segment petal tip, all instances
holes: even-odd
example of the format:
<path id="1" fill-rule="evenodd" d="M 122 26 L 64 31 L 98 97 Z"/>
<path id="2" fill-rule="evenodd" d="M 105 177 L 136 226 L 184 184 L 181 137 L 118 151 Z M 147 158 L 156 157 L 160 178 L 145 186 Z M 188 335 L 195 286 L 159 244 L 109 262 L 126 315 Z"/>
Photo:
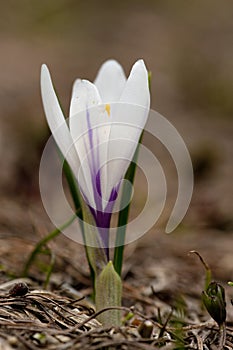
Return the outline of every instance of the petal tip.
<path id="1" fill-rule="evenodd" d="M 42 64 L 41 68 L 40 79 L 41 84 L 41 88 L 43 91 L 43 87 L 49 80 L 50 82 L 51 78 L 49 70 L 46 64 Z"/>
<path id="2" fill-rule="evenodd" d="M 133 69 L 139 69 L 143 70 L 147 73 L 148 72 L 144 61 L 143 59 L 138 59 L 140 60 L 137 60 L 133 66 Z"/>
<path id="3" fill-rule="evenodd" d="M 142 107 L 148 108 L 150 104 L 150 95 L 148 79 L 148 72 L 143 59 L 138 59 L 134 64 L 129 75 L 125 88 L 121 96 L 121 102 L 124 102 L 144 106 Z"/>
<path id="4" fill-rule="evenodd" d="M 117 60 L 113 59 L 109 59 L 107 60 L 103 63 L 101 67 L 106 67 L 111 66 L 120 67 L 122 70 L 122 66 L 121 65 Z"/>
<path id="5" fill-rule="evenodd" d="M 44 74 L 49 72 L 48 68 L 46 64 L 42 64 L 41 67 L 41 74 Z"/>
<path id="6" fill-rule="evenodd" d="M 96 77 L 95 82 L 99 80 L 102 77 L 106 75 L 109 75 L 110 72 L 114 72 L 117 74 L 121 74 L 119 75 L 125 76 L 124 71 L 122 66 L 117 60 L 113 59 L 108 59 L 102 64 L 98 72 Z"/>

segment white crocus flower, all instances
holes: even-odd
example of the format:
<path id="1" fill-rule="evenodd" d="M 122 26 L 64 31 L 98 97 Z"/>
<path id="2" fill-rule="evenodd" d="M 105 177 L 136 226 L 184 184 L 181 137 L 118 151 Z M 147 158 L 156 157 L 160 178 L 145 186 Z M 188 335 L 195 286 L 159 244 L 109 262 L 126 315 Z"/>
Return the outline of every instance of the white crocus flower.
<path id="1" fill-rule="evenodd" d="M 148 115 L 150 100 L 148 81 L 148 73 L 143 60 L 138 60 L 134 65 L 127 80 L 121 66 L 115 60 L 108 60 L 102 65 L 94 83 L 84 80 L 77 79 L 74 84 L 70 106 L 69 123 L 66 122 L 55 93 L 47 66 L 43 65 L 41 71 L 41 87 L 42 97 L 45 113 L 49 126 L 57 144 L 70 166 L 78 182 L 80 190 L 92 213 L 99 228 L 108 228 L 110 224 L 111 212 L 118 193 L 119 185 L 125 174 L 129 164 L 132 159 Z M 103 237 L 104 242 L 108 239 Z"/>

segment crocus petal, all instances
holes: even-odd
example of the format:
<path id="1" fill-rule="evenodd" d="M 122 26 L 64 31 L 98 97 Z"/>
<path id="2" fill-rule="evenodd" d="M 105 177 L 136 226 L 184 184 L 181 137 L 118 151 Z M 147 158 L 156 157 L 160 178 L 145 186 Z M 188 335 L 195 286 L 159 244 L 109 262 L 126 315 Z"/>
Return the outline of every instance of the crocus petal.
<path id="1" fill-rule="evenodd" d="M 121 66 L 117 61 L 113 60 L 107 60 L 101 67 L 97 75 L 95 82 L 94 82 L 100 94 L 103 103 L 117 102 L 120 98 L 126 82 L 126 78 L 123 70 Z"/>
<path id="2" fill-rule="evenodd" d="M 112 190 L 117 187 L 119 183 L 124 176 L 136 150 L 140 136 L 145 124 L 148 114 L 148 110 L 139 106 L 118 103 L 118 104 L 112 107 L 113 119 L 116 121 L 112 124 L 108 143 L 108 152 L 106 168 L 107 175 L 107 179 L 106 183 L 107 187 L 105 196 L 110 199 Z"/>
<path id="3" fill-rule="evenodd" d="M 74 83 L 73 85 L 69 116 L 71 117 L 71 116 L 75 115 L 81 111 L 85 110 L 101 103 L 101 99 L 98 90 L 95 85 L 87 80 L 85 80 L 77 79 Z"/>
<path id="4" fill-rule="evenodd" d="M 149 108 L 150 102 L 150 97 L 148 79 L 148 72 L 145 65 L 143 59 L 139 59 L 133 66 L 128 79 L 126 83 L 123 91 L 120 98 L 120 102 L 131 104 L 139 105 L 145 108 Z"/>
<path id="5" fill-rule="evenodd" d="M 88 81 L 84 80 L 77 80 L 74 85 L 73 90 L 70 109 L 70 131 L 78 154 L 80 159 L 83 173 L 79 179 L 80 184 L 89 203 L 92 207 L 98 210 L 102 210 L 101 185 L 100 180 L 104 177 L 106 178 L 100 169 L 101 165 L 107 157 L 107 141 L 109 136 L 110 128 L 108 113 L 106 110 L 106 106 L 100 104 L 101 100 L 96 86 Z M 86 184 L 84 186 L 84 179 Z M 100 149 L 100 143 L 101 145 L 101 152 Z"/>
<path id="6" fill-rule="evenodd" d="M 65 120 L 52 84 L 51 77 L 47 67 L 44 63 L 41 68 L 41 91 L 43 104 L 46 117 L 51 131 L 56 142 L 64 156 L 67 160 L 73 172 L 77 174 L 80 164 L 79 159 L 75 150 L 73 146 L 73 141 L 70 134 L 68 127 Z"/>
<path id="7" fill-rule="evenodd" d="M 93 129 L 99 121 L 98 114 L 99 109 L 98 107 L 101 102 L 99 94 L 94 84 L 86 80 L 76 80 L 73 86 L 72 96 L 71 100 L 70 109 L 69 120 L 70 132 L 73 139 L 81 162 L 85 159 L 87 154 L 91 149 L 95 147 L 97 142 L 94 133 Z M 95 108 L 91 107 L 98 106 Z"/>
<path id="8" fill-rule="evenodd" d="M 120 180 L 123 178 L 136 149 L 141 133 L 145 125 L 148 116 L 150 100 L 150 97 L 148 81 L 148 74 L 143 60 L 139 60 L 134 64 L 129 77 L 126 83 L 120 99 L 120 103 L 112 105 L 112 123 L 109 139 L 107 173 L 107 182 L 108 186 L 107 191 L 107 196 L 110 196 L 112 188 L 116 187 Z"/>

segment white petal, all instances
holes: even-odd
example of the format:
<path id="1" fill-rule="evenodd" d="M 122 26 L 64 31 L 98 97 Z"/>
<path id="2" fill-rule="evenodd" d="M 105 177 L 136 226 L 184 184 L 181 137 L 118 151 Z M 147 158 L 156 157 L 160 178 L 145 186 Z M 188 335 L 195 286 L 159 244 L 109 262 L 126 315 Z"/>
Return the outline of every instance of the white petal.
<path id="1" fill-rule="evenodd" d="M 73 87 L 72 97 L 71 101 L 70 110 L 70 116 L 69 120 L 70 130 L 74 142 L 81 161 L 85 158 L 88 152 L 97 145 L 96 132 L 91 130 L 93 129 L 101 123 L 101 110 L 104 115 L 104 109 L 100 105 L 101 100 L 97 89 L 94 84 L 86 80 L 76 80 Z"/>
<path id="2" fill-rule="evenodd" d="M 107 142 L 110 130 L 110 120 L 105 105 L 100 104 L 101 101 L 96 86 L 88 81 L 84 80 L 77 80 L 74 85 L 70 110 L 70 131 L 78 154 L 80 159 L 83 172 L 79 179 L 79 183 L 81 184 L 84 194 L 93 208 L 96 208 L 95 204 L 101 205 L 101 198 L 100 198 L 96 188 L 96 176 L 101 166 L 107 157 Z M 105 181 L 102 181 L 101 186 L 101 191 L 103 190 L 102 186 L 104 185 Z M 101 173 L 101 180 L 107 177 L 102 174 Z M 101 207 L 97 205 L 99 211 Z M 97 201 L 96 196 L 99 197 Z M 84 185 L 84 179 L 86 183 Z"/>
<path id="3" fill-rule="evenodd" d="M 133 157 L 142 131 L 146 122 L 148 114 L 148 109 L 139 106 L 120 103 L 118 103 L 111 106 L 113 117 L 113 123 L 111 126 L 108 148 L 107 166 L 107 185 L 106 196 L 109 197 L 113 187 L 115 187 L 124 176 L 127 169 Z"/>
<path id="4" fill-rule="evenodd" d="M 107 182 L 108 186 L 106 191 L 108 196 L 109 196 L 113 187 L 115 187 L 124 176 L 127 169 L 134 154 L 142 131 L 145 125 L 148 116 L 150 100 L 150 97 L 148 81 L 148 74 L 143 60 L 139 60 L 134 64 L 129 77 L 126 83 L 120 99 L 120 103 L 114 104 L 111 106 L 112 110 L 112 124 L 109 137 L 109 141 L 107 172 Z"/>
<path id="5" fill-rule="evenodd" d="M 57 98 L 53 87 L 50 74 L 48 69 L 46 65 L 44 63 L 41 68 L 41 87 L 42 99 L 44 108 L 49 126 L 52 132 L 56 130 L 60 125 L 64 123 L 64 117 L 62 112 Z"/>
<path id="6" fill-rule="evenodd" d="M 50 74 L 47 66 L 43 64 L 41 68 L 41 91 L 43 104 L 45 113 L 50 129 L 57 144 L 64 156 L 67 160 L 74 174 L 78 173 L 80 163 L 76 152 L 73 146 L 73 142 L 67 125 L 62 112 L 56 95 L 53 87 Z"/>
<path id="7" fill-rule="evenodd" d="M 71 102 L 70 107 L 70 111 L 69 115 L 70 117 L 73 115 L 77 114 L 78 112 L 86 110 L 88 108 L 92 107 L 101 103 L 101 99 L 98 91 L 95 85 L 87 80 L 83 80 L 77 79 L 74 83 L 73 85 Z"/>
<path id="8" fill-rule="evenodd" d="M 150 96 L 148 78 L 148 73 L 145 65 L 143 60 L 138 60 L 133 66 L 131 72 L 127 81 L 123 92 L 120 98 L 120 101 L 126 103 L 139 105 L 146 108 L 149 108 L 150 102 Z"/>
<path id="9" fill-rule="evenodd" d="M 107 60 L 101 67 L 97 75 L 95 82 L 94 82 L 100 94 L 103 103 L 117 102 L 121 95 L 124 88 L 126 82 L 126 78 L 123 70 L 121 66 L 117 61 L 113 60 Z"/>

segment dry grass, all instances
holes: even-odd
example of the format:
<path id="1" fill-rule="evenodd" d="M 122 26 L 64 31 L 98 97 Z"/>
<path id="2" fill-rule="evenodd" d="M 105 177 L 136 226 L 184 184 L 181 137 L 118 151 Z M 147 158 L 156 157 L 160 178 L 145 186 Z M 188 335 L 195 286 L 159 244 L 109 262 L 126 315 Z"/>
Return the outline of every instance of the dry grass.
<path id="1" fill-rule="evenodd" d="M 138 306 L 132 308 L 122 307 L 122 314 L 125 320 L 123 326 L 119 328 L 103 328 L 96 318 L 99 313 L 95 313 L 91 304 L 83 298 L 77 299 L 67 296 L 67 292 L 61 289 L 55 292 L 34 289 L 30 291 L 23 282 L 10 281 L 1 286 L 0 303 L 0 349 L 32 349 L 62 350 L 69 349 L 90 349 L 94 350 L 101 349 L 200 349 L 218 349 L 221 335 L 214 321 L 201 322 L 201 307 L 197 314 L 190 319 L 190 315 L 184 317 L 175 310 L 169 313 L 167 318 L 163 323 L 156 317 L 149 317 L 138 311 Z M 152 335 L 148 338 L 142 338 L 140 329 L 148 318 L 153 326 Z M 226 343 L 224 349 L 233 349 L 233 328 L 227 327 Z M 145 302 L 154 308 L 156 304 L 154 299 L 147 298 Z M 160 315 L 164 313 L 162 309 L 158 309 Z M 135 305 L 139 296 L 136 294 Z M 131 298 L 134 297 L 132 288 Z"/>

